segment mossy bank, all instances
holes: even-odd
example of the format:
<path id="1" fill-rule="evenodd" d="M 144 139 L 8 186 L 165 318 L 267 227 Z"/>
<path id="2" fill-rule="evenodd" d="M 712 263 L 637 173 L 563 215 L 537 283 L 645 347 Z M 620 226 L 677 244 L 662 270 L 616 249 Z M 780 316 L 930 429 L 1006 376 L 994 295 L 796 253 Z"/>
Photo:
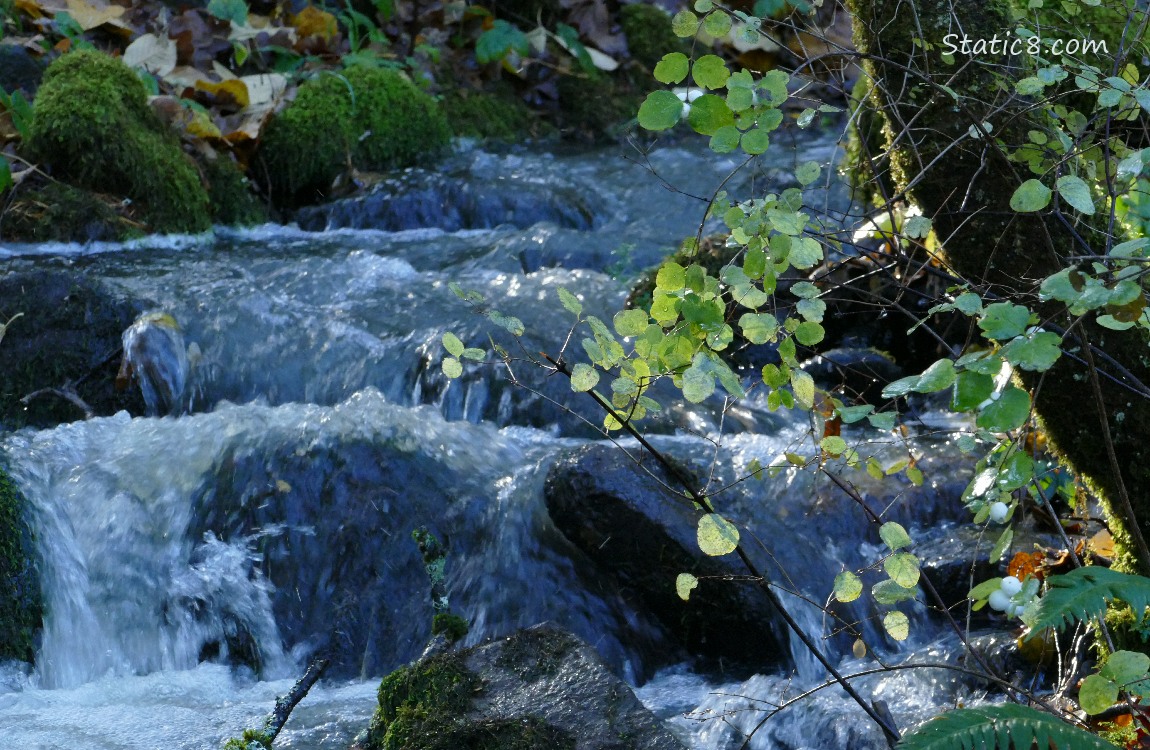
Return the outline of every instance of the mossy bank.
<path id="1" fill-rule="evenodd" d="M 140 218 L 149 232 L 200 232 L 209 228 L 211 221 L 209 197 L 194 162 L 182 150 L 176 137 L 163 125 L 148 106 L 146 88 L 134 72 L 117 59 L 93 50 L 81 50 L 62 55 L 48 68 L 34 103 L 34 112 L 29 149 L 47 167 L 53 177 L 93 191 L 123 195 L 140 206 Z"/>
<path id="2" fill-rule="evenodd" d="M 28 523 L 26 501 L 0 464 L 0 661 L 11 659 L 29 662 L 33 661 L 37 637 L 42 625 L 42 606 L 39 579 L 34 561 L 35 555 L 32 532 Z"/>

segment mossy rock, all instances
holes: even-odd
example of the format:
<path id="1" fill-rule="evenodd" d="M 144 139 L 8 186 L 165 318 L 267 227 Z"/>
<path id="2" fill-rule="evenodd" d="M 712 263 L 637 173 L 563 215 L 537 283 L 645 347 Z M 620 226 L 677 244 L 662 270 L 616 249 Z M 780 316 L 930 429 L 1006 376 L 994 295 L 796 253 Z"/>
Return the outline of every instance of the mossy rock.
<path id="1" fill-rule="evenodd" d="M 465 666 L 463 653 L 445 653 L 397 670 L 383 679 L 378 692 L 379 705 L 362 747 L 368 750 L 536 750 L 541 747 L 550 750 L 574 750 L 575 740 L 566 732 L 534 716 L 469 719 L 465 717 L 473 699 L 482 686 L 480 678 Z"/>
<path id="2" fill-rule="evenodd" d="M 378 708 L 368 731 L 367 747 L 373 750 L 422 750 L 423 746 L 411 744 L 427 725 L 438 728 L 464 713 L 479 685 L 477 677 L 465 667 L 457 655 L 448 653 L 440 655 L 394 671 L 382 680 L 378 693 Z"/>
<path id="3" fill-rule="evenodd" d="M 13 659 L 29 662 L 33 661 L 37 634 L 42 626 L 42 606 L 38 574 L 33 561 L 35 552 L 32 533 L 26 518 L 26 500 L 0 466 L 0 660 Z"/>
<path id="4" fill-rule="evenodd" d="M 258 155 L 264 167 L 255 173 L 265 175 L 275 202 L 291 207 L 313 203 L 326 195 L 336 177 L 349 166 L 374 171 L 413 165 L 441 151 L 449 142 L 451 132 L 442 111 L 431 97 L 417 88 L 406 76 L 394 70 L 356 66 L 339 73 L 326 72 L 301 85 L 293 102 L 268 125 Z"/>
<path id="5" fill-rule="evenodd" d="M 619 12 L 619 20 L 627 40 L 631 58 L 650 70 L 667 54 L 674 52 L 689 53 L 688 44 L 673 33 L 670 15 L 657 6 L 641 2 L 623 6 Z"/>
<path id="6" fill-rule="evenodd" d="M 118 60 L 93 50 L 80 50 L 63 55 L 48 68 L 36 98 L 29 146 L 35 156 L 50 167 L 53 174 L 81 187 L 124 195 L 140 205 L 149 230 L 156 232 L 200 232 L 210 228 L 209 199 L 194 163 L 183 152 L 175 135 L 169 133 L 148 107 L 146 89 L 135 73 Z"/>
<path id="7" fill-rule="evenodd" d="M 207 185 L 213 223 L 229 226 L 250 226 L 266 222 L 269 218 L 267 207 L 252 191 L 250 182 L 234 161 L 224 155 L 212 160 L 206 160 L 202 166 Z"/>
<path id="8" fill-rule="evenodd" d="M 0 239 L 9 241 L 40 242 L 60 241 L 65 242 L 116 241 L 126 239 L 138 233 L 138 227 L 120 215 L 108 202 L 92 192 L 58 182 L 47 182 L 41 187 L 30 189 L 21 188 L 14 191 L 8 208 L 0 218 Z"/>
<path id="9" fill-rule="evenodd" d="M 634 120 L 644 96 L 618 76 L 611 76 L 597 72 L 590 75 L 573 75 L 560 78 L 557 85 L 559 97 L 559 110 L 557 118 L 565 135 L 583 140 L 602 140 L 614 138 L 627 123 Z"/>
<path id="10" fill-rule="evenodd" d="M 441 105 L 451 129 L 455 136 L 515 142 L 530 136 L 540 123 L 522 100 L 517 97 L 483 92 L 471 92 L 452 90 L 444 96 Z"/>

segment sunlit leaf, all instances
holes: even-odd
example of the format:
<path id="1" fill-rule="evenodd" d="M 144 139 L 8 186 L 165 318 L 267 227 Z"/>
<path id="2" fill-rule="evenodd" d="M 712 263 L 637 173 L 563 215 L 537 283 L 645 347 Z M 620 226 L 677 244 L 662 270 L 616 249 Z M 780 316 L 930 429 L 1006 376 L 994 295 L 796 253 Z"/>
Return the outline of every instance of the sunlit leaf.
<path id="1" fill-rule="evenodd" d="M 738 529 L 730 522 L 718 514 L 710 513 L 702 516 L 699 520 L 697 531 L 697 539 L 700 549 L 709 556 L 720 556 L 728 554 L 737 548 L 740 537 Z"/>
<path id="2" fill-rule="evenodd" d="M 883 627 L 893 640 L 902 642 L 907 639 L 909 635 L 909 621 L 907 617 L 904 613 L 897 611 L 893 611 L 885 615 L 883 621 Z"/>
<path id="3" fill-rule="evenodd" d="M 698 580 L 696 576 L 688 573 L 682 573 L 677 576 L 675 585 L 677 594 L 683 601 L 688 601 L 690 596 L 691 591 L 695 589 L 698 585 Z"/>
<path id="4" fill-rule="evenodd" d="M 842 571 L 835 578 L 833 592 L 835 598 L 841 602 L 847 603 L 858 599 L 863 590 L 863 584 L 860 578 L 855 574 L 849 571 Z"/>
<path id="5" fill-rule="evenodd" d="M 896 522 L 887 522 L 881 525 L 879 532 L 880 537 L 883 541 L 892 551 L 896 551 L 901 548 L 912 545 L 912 541 L 905 529 L 902 525 Z"/>

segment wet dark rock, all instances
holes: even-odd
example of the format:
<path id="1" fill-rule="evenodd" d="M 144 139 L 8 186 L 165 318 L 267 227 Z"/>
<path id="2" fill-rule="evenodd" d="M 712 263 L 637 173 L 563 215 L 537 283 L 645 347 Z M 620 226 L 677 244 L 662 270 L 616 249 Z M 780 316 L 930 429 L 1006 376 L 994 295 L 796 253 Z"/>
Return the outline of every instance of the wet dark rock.
<path id="1" fill-rule="evenodd" d="M 575 546 L 618 584 L 631 599 L 657 617 L 681 644 L 697 655 L 736 659 L 759 667 L 781 659 L 787 651 L 781 642 L 779 618 L 765 593 L 752 583 L 732 583 L 730 578 L 748 575 L 736 556 L 706 557 L 698 549 L 696 530 L 700 514 L 685 497 L 672 495 L 659 484 L 676 485 L 648 455 L 642 470 L 618 448 L 594 444 L 578 450 L 558 462 L 549 475 L 545 492 L 547 507 L 555 524 Z M 701 580 L 686 603 L 677 596 L 674 584 L 678 573 L 691 572 Z M 767 561 L 761 561 L 760 570 L 770 571 Z"/>
<path id="2" fill-rule="evenodd" d="M 459 652 L 440 654 L 397 671 L 382 680 L 379 694 L 380 706 L 367 733 L 355 746 L 364 749 L 446 750 L 499 747 L 514 750 L 681 750 L 682 746 L 639 701 L 629 687 L 613 675 L 591 645 L 548 623 Z"/>
<path id="3" fill-rule="evenodd" d="M 0 324 L 21 313 L 9 326 L 0 345 L 0 423 L 13 428 L 24 426 L 48 427 L 84 418 L 83 410 L 58 394 L 44 393 L 23 404 L 20 399 L 42 389 L 60 389 L 70 383 L 76 394 L 100 417 L 125 409 L 139 415 L 145 410 L 140 395 L 133 390 L 116 391 L 115 380 L 120 362 L 121 335 L 143 309 L 140 302 L 118 298 L 76 270 L 44 270 L 12 273 L 0 278 Z"/>
<path id="4" fill-rule="evenodd" d="M 560 227 L 581 230 L 591 229 L 596 223 L 595 213 L 585 198 L 574 186 L 560 185 L 512 175 L 486 180 L 411 170 L 382 182 L 366 195 L 338 200 L 324 205 L 301 209 L 295 216 L 301 228 L 312 231 L 341 228 L 372 229 L 395 231 L 422 228 L 438 228 L 447 231 L 491 228 L 502 225 L 525 228 L 541 222 L 552 222 Z"/>
<path id="5" fill-rule="evenodd" d="M 261 451 L 227 454 L 216 482 L 199 493 L 189 538 L 197 539 L 209 533 L 226 540 L 248 536 L 261 558 L 263 573 L 273 588 L 271 599 L 279 634 L 288 648 L 329 652 L 328 676 L 341 677 L 383 673 L 418 656 L 430 635 L 432 621 L 427 579 L 417 546 L 409 538 L 412 529 L 428 521 L 417 514 L 435 498 L 452 498 L 466 482 L 428 461 L 425 453 L 414 446 L 360 443 L 340 445 L 314 445 L 303 451 L 288 445 L 271 455 Z M 426 612 L 426 616 L 412 617 L 413 612 Z"/>
<path id="6" fill-rule="evenodd" d="M 46 66 L 41 60 L 35 57 L 22 45 L 8 44 L 0 44 L 0 88 L 10 94 L 18 90 L 22 91 L 26 98 L 31 98 L 38 88 Z"/>
<path id="7" fill-rule="evenodd" d="M 845 347 L 828 350 L 803 363 L 800 367 L 812 376 L 819 387 L 843 396 L 850 400 L 857 400 L 864 403 L 882 403 L 881 392 L 885 385 L 903 376 L 905 372 L 886 354 L 872 348 Z"/>

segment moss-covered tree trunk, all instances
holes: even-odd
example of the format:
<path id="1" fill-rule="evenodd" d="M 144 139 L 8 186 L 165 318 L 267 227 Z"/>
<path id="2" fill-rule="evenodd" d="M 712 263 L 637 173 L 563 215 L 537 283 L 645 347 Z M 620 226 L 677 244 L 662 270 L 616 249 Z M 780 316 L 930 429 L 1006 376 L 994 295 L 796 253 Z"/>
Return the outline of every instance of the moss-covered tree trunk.
<path id="1" fill-rule="evenodd" d="M 1002 85 L 1005 59 L 998 54 L 972 58 L 958 54 L 949 66 L 942 60 L 943 40 L 949 34 L 987 40 L 1006 37 L 1011 29 L 1005 4 L 980 0 L 846 0 L 855 18 L 854 38 L 866 73 L 876 84 L 870 101 L 883 119 L 894 186 L 932 218 L 937 235 L 945 242 L 947 264 L 962 276 L 997 294 L 1034 305 L 1039 281 L 1063 267 L 1065 258 L 1105 248 L 1102 235 L 1086 224 L 1073 227 L 1048 214 L 1017 214 L 1008 207 L 1011 194 L 1030 175 L 1024 166 L 1008 162 L 1003 149 L 1026 143 L 1028 102 L 1014 95 L 1012 85 Z M 1137 332 L 1113 332 L 1089 322 L 1072 328 L 1064 343 L 1065 356 L 1043 377 L 1027 377 L 1038 414 L 1054 447 L 1102 496 L 1119 553 L 1118 566 L 1130 571 L 1148 571 L 1129 522 L 1131 513 L 1144 538 L 1150 536 L 1150 400 L 1135 393 L 1136 383 L 1150 384 L 1150 348 Z M 1044 317 L 1065 328 L 1071 324 L 1063 309 L 1045 305 L 1039 308 Z M 970 126 L 987 121 L 992 127 L 992 138 L 971 136 Z M 1094 346 L 1093 353 L 1083 349 L 1080 336 Z"/>

